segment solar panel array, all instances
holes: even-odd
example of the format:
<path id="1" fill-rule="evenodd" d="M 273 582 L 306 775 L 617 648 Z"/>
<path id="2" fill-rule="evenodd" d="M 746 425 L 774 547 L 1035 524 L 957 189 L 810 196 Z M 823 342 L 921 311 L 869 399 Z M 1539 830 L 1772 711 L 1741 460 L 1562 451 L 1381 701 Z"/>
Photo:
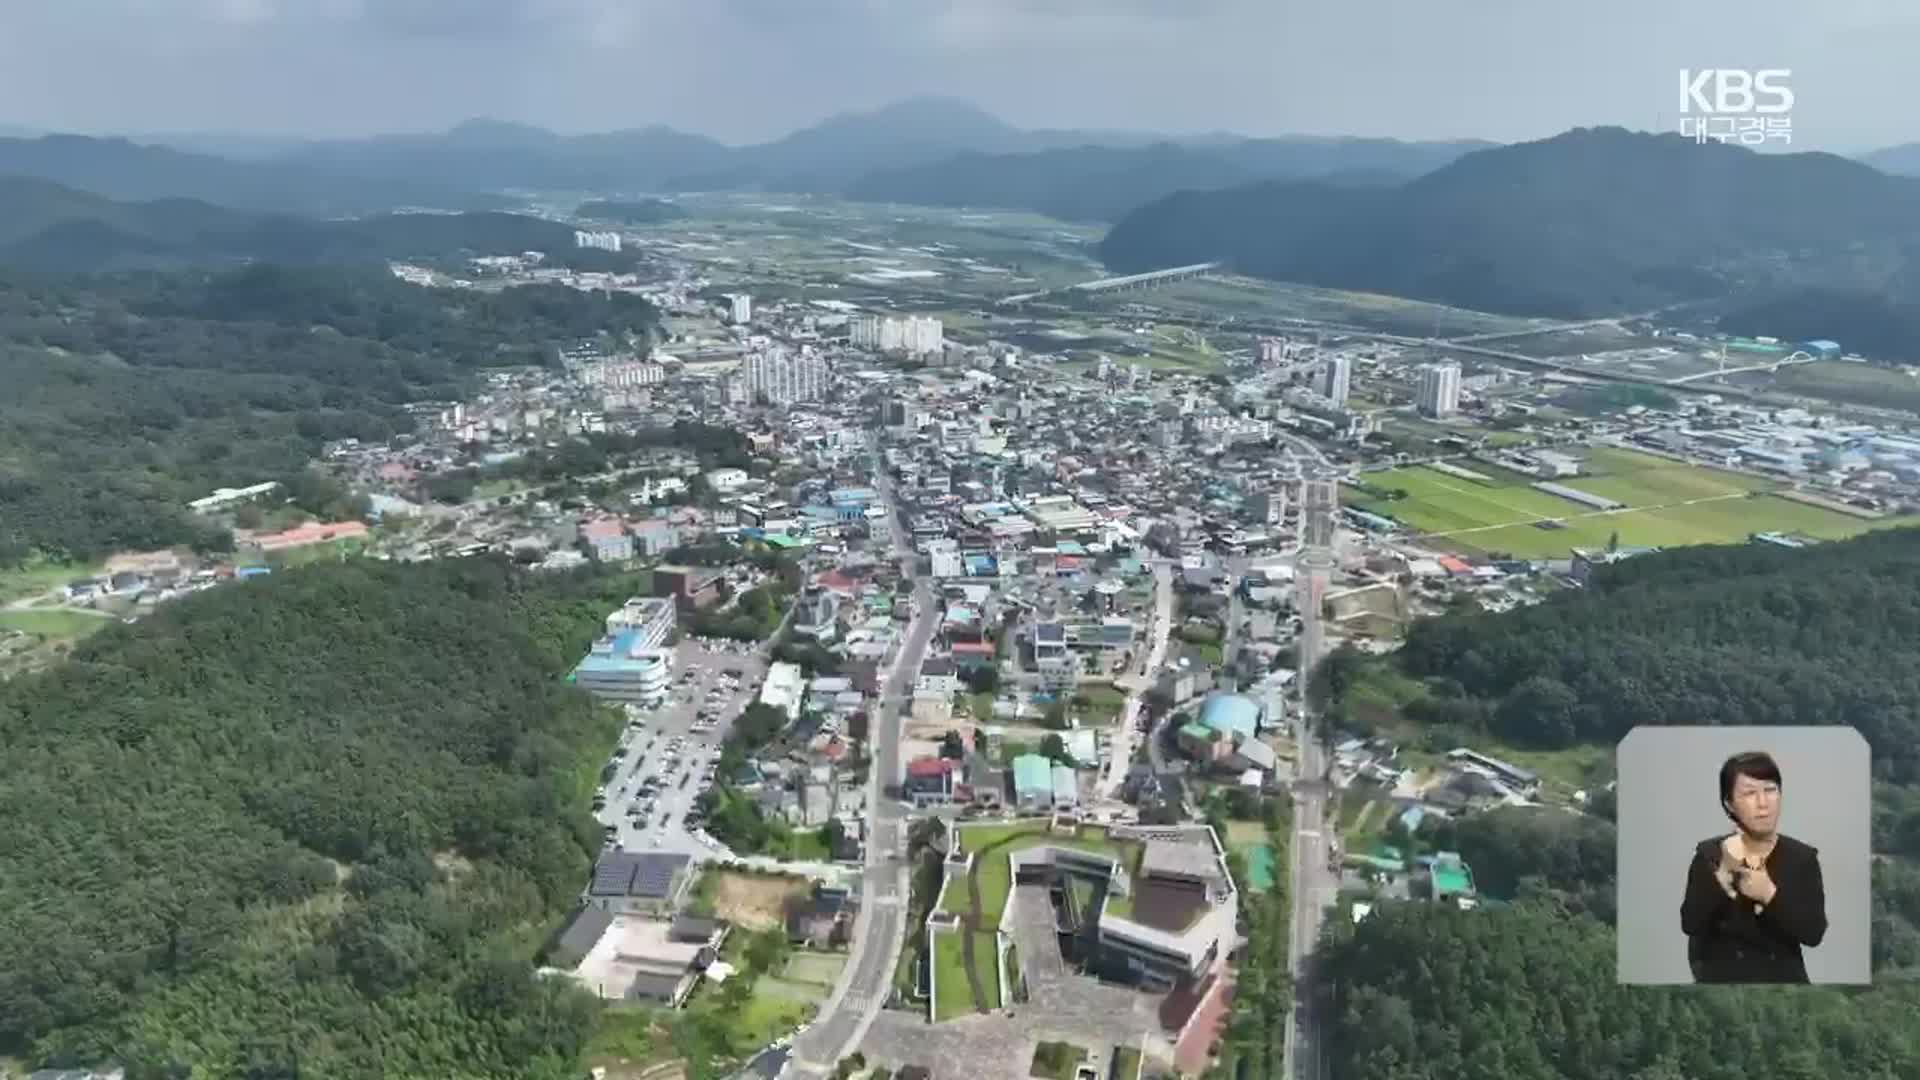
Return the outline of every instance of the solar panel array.
<path id="1" fill-rule="evenodd" d="M 664 898 L 670 894 L 675 874 L 691 861 L 688 855 L 659 852 L 638 853 L 615 852 L 603 856 L 596 865 L 589 891 L 593 896 L 628 896 L 648 898 Z"/>

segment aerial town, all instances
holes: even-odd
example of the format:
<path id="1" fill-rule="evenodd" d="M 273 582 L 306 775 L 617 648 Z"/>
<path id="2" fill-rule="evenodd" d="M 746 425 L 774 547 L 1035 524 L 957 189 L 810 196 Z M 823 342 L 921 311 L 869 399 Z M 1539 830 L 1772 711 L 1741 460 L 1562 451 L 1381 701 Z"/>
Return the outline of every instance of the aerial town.
<path id="1" fill-rule="evenodd" d="M 1740 372 L 1855 363 L 1834 342 L 1708 341 L 1645 319 L 1573 326 L 1518 321 L 1457 339 L 1296 318 L 1197 325 L 1180 290 L 1248 289 L 1213 266 L 1054 285 L 1008 299 L 929 300 L 932 279 L 994 268 L 940 245 L 860 262 L 830 288 L 872 300 L 797 299 L 791 268 L 747 274 L 712 235 L 612 232 L 581 222 L 579 247 L 645 253 L 653 272 L 614 274 L 547 268 L 539 252 L 391 269 L 408 282 L 485 290 L 533 280 L 643 295 L 665 314 L 661 339 L 581 341 L 544 367 L 494 372 L 474 399 L 417 403 L 418 431 L 389 442 L 334 441 L 317 465 L 360 500 L 354 518 L 284 520 L 272 482 L 212 491 L 191 509 L 236 530 L 231 556 L 132 551 L 60 586 L 49 610 L 133 620 L 178 596 L 346 555 L 405 562 L 493 553 L 539 574 L 599 566 L 646 572 L 569 678 L 625 720 L 593 799 L 605 845 L 544 968 L 609 1000 L 677 1010 L 696 994 L 728 994 L 755 1018 L 753 1075 L 825 1075 L 849 1047 L 896 1075 L 1023 1076 L 1036 1053 L 1112 1077 L 1203 1074 L 1224 1032 L 1254 897 L 1280 892 L 1306 898 L 1286 949 L 1310 948 L 1321 919 L 1361 920 L 1383 902 L 1486 905 L 1462 856 L 1414 842 L 1427 824 L 1502 805 L 1582 807 L 1597 794 L 1488 751 L 1309 723 L 1312 665 L 1335 649 L 1386 650 L 1415 617 L 1455 609 L 1505 611 L 1584 584 L 1592 568 L 1672 545 L 1749 542 L 1798 547 L 1907 521 L 1920 501 L 1920 439 L 1874 411 L 1755 400 Z M 1566 356 L 1496 353 L 1500 339 L 1574 341 Z M 742 940 L 771 930 L 794 949 L 775 971 Z M 1291 807 L 1281 832 L 1262 809 Z"/>

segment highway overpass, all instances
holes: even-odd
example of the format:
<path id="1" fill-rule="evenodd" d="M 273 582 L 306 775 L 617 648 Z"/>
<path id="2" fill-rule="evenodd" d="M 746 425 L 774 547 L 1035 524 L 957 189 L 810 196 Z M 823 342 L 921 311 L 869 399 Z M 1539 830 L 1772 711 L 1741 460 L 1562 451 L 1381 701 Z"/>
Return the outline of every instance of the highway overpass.
<path id="1" fill-rule="evenodd" d="M 1080 283 L 1054 290 L 1045 290 L 1006 297 L 996 302 L 1003 306 L 1017 304 L 1061 293 L 1076 292 L 1089 294 L 1150 288 L 1177 281 L 1201 277 L 1219 270 L 1224 265 L 1219 262 L 1206 262 L 1130 275 L 1111 277 Z"/>

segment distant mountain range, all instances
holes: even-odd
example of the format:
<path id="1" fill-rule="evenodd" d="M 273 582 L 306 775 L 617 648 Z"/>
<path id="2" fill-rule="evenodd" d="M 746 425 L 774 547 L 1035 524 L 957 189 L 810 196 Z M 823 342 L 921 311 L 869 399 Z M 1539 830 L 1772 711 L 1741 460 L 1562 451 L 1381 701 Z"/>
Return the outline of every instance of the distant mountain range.
<path id="1" fill-rule="evenodd" d="M 241 210 L 325 215 L 354 214 L 412 206 L 470 209 L 501 206 L 500 198 L 448 185 L 444 178 L 418 181 L 399 178 L 352 175 L 321 167 L 284 161 L 238 161 L 159 146 L 137 144 L 126 139 L 47 134 L 36 138 L 0 138 L 0 173 L 36 177 L 117 200 L 196 199 Z"/>
<path id="2" fill-rule="evenodd" d="M 1920 143 L 1909 143 L 1882 149 L 1861 156 L 1860 160 L 1884 172 L 1909 176 L 1920 176 Z"/>
<path id="3" fill-rule="evenodd" d="M 370 262 L 396 258 L 433 257 L 462 252 L 491 253 L 527 250 L 571 250 L 572 229 L 533 217 L 493 212 L 386 214 L 336 221 L 250 213 L 189 199 L 119 202 L 35 178 L 0 175 L 0 265 L 59 272 L 83 272 L 248 261 L 304 264 Z"/>
<path id="4" fill-rule="evenodd" d="M 1254 139 L 1218 134 L 1175 139 L 1147 133 L 1018 129 L 971 105 L 941 98 L 917 98 L 865 112 L 841 114 L 768 143 L 739 147 L 661 127 L 593 135 L 561 136 L 533 127 L 484 120 L 470 121 L 444 133 L 310 144 L 274 159 L 387 182 L 429 183 L 454 175 L 487 190 L 673 191 L 746 189 L 824 194 L 888 201 L 1026 209 L 1097 220 L 1114 217 L 1135 205 L 1186 187 L 1220 187 L 1264 177 L 1375 170 L 1403 177 L 1417 175 L 1486 143 L 1401 143 L 1390 140 Z"/>
<path id="5" fill-rule="evenodd" d="M 1479 150 L 1402 185 L 1362 187 L 1318 181 L 1266 181 L 1218 191 L 1178 193 L 1139 208 L 1115 223 L 1100 247 L 1102 259 L 1118 273 L 1218 259 L 1257 276 L 1415 297 L 1496 312 L 1574 316 L 1646 309 L 1684 300 L 1818 288 L 1881 296 L 1913 282 L 1920 257 L 1920 180 L 1886 175 L 1862 163 L 1826 154 L 1759 155 L 1743 148 L 1594 127 L 1535 142 Z"/>
<path id="6" fill-rule="evenodd" d="M 1223 134 L 1175 137 L 1135 132 L 1018 129 L 968 104 L 924 97 L 865 112 L 841 114 L 768 143 L 738 147 L 664 127 L 566 136 L 519 124 L 474 119 L 442 133 L 315 141 L 193 134 L 153 136 L 139 142 L 68 135 L 0 140 L 0 171 L 30 175 L 126 201 L 187 197 L 248 210 L 328 215 L 410 206 L 470 209 L 498 207 L 501 192 L 531 191 L 611 194 L 745 189 L 834 195 L 902 202 L 1023 209 L 1093 220 L 1110 219 L 1139 204 L 1182 189 L 1224 187 L 1257 179 L 1338 174 L 1392 181 L 1425 172 L 1487 143 L 1308 138 L 1253 139 Z"/>
<path id="7" fill-rule="evenodd" d="M 1069 220 L 1111 221 L 1144 204 L 1179 191 L 1221 189 L 1264 178 L 1316 176 L 1356 186 L 1394 185 L 1451 161 L 1477 144 L 1443 143 L 1402 143 L 1385 140 L 1250 139 L 1211 148 L 1162 142 L 1136 148 L 1090 146 L 1006 154 L 968 152 L 921 165 L 872 172 L 848 186 L 843 194 L 855 200 L 1025 209 Z"/>

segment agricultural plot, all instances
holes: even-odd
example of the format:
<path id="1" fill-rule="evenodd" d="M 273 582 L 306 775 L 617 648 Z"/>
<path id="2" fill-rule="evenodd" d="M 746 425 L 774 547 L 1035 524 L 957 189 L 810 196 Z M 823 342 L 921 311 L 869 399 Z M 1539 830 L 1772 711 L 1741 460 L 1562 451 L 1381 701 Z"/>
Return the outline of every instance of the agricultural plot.
<path id="1" fill-rule="evenodd" d="M 1365 483 L 1380 491 L 1406 493 L 1397 499 L 1346 491 L 1349 505 L 1391 517 L 1440 545 L 1471 554 L 1504 553 L 1527 558 L 1565 557 L 1575 548 L 1604 547 L 1616 538 L 1624 546 L 1663 547 L 1743 542 L 1756 532 L 1779 532 L 1821 539 L 1842 539 L 1873 528 L 1910 523 L 1906 520 L 1869 521 L 1772 495 L 1780 486 L 1761 478 L 1701 467 L 1612 447 L 1585 451 L 1586 473 L 1557 481 L 1565 486 L 1625 504 L 1621 510 L 1601 510 L 1532 488 L 1533 478 L 1473 462 L 1470 467 L 1489 476 L 1485 482 L 1451 476 L 1424 466 L 1367 474 Z"/>

